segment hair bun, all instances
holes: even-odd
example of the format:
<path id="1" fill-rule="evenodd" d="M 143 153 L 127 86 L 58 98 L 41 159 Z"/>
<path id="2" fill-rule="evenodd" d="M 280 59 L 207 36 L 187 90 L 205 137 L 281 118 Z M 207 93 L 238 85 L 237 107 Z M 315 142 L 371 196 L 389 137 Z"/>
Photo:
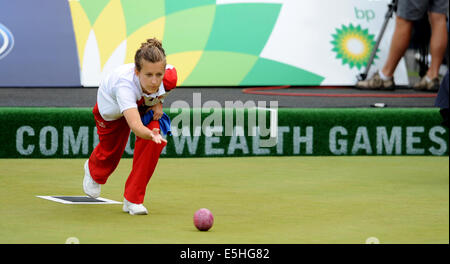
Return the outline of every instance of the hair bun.
<path id="1" fill-rule="evenodd" d="M 155 38 L 150 38 L 152 39 L 147 39 L 145 43 L 144 42 L 142 46 L 155 47 L 159 49 L 162 49 L 162 44 L 159 40 Z"/>
<path id="2" fill-rule="evenodd" d="M 161 41 L 155 38 L 151 38 L 146 40 L 146 42 L 142 43 L 140 49 L 137 50 L 135 54 L 135 65 L 137 70 L 140 71 L 141 69 L 141 59 L 154 63 L 156 62 L 163 61 L 165 62 L 165 50 L 163 49 Z"/>

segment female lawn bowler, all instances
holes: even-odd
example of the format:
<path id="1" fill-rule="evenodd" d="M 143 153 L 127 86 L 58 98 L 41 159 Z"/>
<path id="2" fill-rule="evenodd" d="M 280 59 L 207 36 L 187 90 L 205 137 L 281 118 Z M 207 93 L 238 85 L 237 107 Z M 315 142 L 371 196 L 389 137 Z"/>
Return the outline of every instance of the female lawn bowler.
<path id="1" fill-rule="evenodd" d="M 166 96 L 176 87 L 177 75 L 175 68 L 167 64 L 165 52 L 160 41 L 154 38 L 146 40 L 136 52 L 134 63 L 126 64 L 119 67 L 101 81 L 97 95 L 97 101 L 93 111 L 99 138 L 99 142 L 84 165 L 85 174 L 83 182 L 84 192 L 89 196 L 95 198 L 100 196 L 101 187 L 116 168 L 124 152 L 131 130 L 136 136 L 132 168 L 125 184 L 123 211 L 133 215 L 149 214 L 143 203 L 147 185 L 155 169 L 161 153 L 167 142 L 160 134 L 160 119 L 165 115 L 162 110 L 162 104 Z M 148 124 L 143 124 L 141 117 L 150 113 L 154 115 Z"/>

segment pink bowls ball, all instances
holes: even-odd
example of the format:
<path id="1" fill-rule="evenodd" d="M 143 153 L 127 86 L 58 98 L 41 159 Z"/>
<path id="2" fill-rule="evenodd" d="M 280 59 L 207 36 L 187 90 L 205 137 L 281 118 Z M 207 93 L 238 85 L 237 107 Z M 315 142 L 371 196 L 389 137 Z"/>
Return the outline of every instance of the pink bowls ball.
<path id="1" fill-rule="evenodd" d="M 194 215 L 194 224 L 198 230 L 203 231 L 207 231 L 212 227 L 214 220 L 214 218 L 212 214 L 209 210 L 205 208 L 200 208 L 202 209 L 197 210 Z"/>

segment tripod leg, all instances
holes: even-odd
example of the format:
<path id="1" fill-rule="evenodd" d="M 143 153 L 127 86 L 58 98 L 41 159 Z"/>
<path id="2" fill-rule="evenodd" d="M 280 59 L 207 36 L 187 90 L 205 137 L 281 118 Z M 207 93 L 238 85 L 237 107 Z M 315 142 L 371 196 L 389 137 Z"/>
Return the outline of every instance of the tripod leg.
<path id="1" fill-rule="evenodd" d="M 372 63 L 374 59 L 380 43 L 387 27 L 388 23 L 394 12 L 396 8 L 396 0 L 393 0 L 391 4 L 388 5 L 388 10 L 385 16 L 385 19 L 382 26 L 380 33 L 378 34 L 376 42 L 372 51 L 371 52 L 370 56 L 365 68 L 365 71 L 358 76 L 357 75 L 357 79 L 361 81 L 366 79 Z"/>

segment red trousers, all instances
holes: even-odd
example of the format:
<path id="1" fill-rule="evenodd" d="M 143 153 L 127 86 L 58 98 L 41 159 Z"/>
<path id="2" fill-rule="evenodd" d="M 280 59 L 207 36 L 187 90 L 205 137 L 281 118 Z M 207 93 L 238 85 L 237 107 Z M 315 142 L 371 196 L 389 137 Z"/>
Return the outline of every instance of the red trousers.
<path id="1" fill-rule="evenodd" d="M 105 121 L 100 115 L 97 104 L 96 104 L 93 110 L 94 117 L 96 121 L 97 133 L 99 137 L 99 143 L 91 154 L 89 160 L 89 170 L 94 181 L 100 184 L 105 184 L 108 178 L 116 168 L 124 152 L 130 133 L 130 129 L 124 117 L 113 121 Z M 132 168 L 125 185 L 124 198 L 130 202 L 138 204 L 143 203 L 147 185 L 154 171 L 162 151 L 166 145 L 165 141 L 158 144 L 152 141 L 136 137 Z M 152 121 L 146 126 L 150 129 L 159 128 L 159 121 Z"/>

